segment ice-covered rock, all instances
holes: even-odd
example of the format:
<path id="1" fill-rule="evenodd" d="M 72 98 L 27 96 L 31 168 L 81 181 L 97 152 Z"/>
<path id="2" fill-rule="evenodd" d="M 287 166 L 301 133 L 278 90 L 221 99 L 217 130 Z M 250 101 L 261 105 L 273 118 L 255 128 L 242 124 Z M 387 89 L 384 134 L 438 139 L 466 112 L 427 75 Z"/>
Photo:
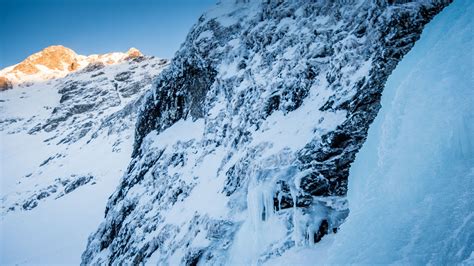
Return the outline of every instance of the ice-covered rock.
<path id="1" fill-rule="evenodd" d="M 351 167 L 348 194 L 351 213 L 336 235 L 326 238 L 317 246 L 291 251 L 284 256 L 270 260 L 268 265 L 339 265 L 343 264 L 370 265 L 474 265 L 474 138 L 474 82 L 472 78 L 474 45 L 474 2 L 467 0 L 456 0 L 429 23 L 411 51 L 403 59 L 387 81 L 381 102 L 382 108 L 370 128 L 367 139 Z"/>
<path id="2" fill-rule="evenodd" d="M 82 259 L 82 263 L 137 263 L 141 262 L 179 264 L 263 263 L 296 247 L 314 245 L 328 234 L 335 233 L 348 215 L 346 196 L 349 167 L 366 138 L 368 129 L 380 108 L 380 98 L 387 77 L 419 37 L 424 25 L 450 1 L 302 1 L 223 1 L 199 19 L 169 67 L 159 77 L 154 88 L 147 94 L 136 128 L 133 158 L 118 188 L 109 199 L 104 221 L 90 238 Z"/>

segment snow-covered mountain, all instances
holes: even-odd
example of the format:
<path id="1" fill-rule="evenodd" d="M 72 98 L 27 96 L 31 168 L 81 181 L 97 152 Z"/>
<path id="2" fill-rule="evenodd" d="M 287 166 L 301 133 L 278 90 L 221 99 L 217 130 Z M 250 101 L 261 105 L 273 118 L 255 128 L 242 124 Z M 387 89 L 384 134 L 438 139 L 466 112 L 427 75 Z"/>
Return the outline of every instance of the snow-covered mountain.
<path id="1" fill-rule="evenodd" d="M 224 0 L 199 19 L 169 66 L 166 60 L 144 56 L 136 48 L 124 53 L 82 56 L 63 46 L 49 47 L 16 65 L 0 71 L 0 264 L 77 264 L 81 264 L 236 265 L 392 264 L 474 264 L 474 136 L 473 23 L 474 3 L 468 0 L 444 1 L 440 0 L 262 1 Z"/>
<path id="2" fill-rule="evenodd" d="M 2 239 L 1 263 L 57 263 L 59 258 L 64 258 L 64 262 L 78 262 L 88 235 L 98 223 L 103 214 L 106 199 L 117 185 L 129 161 L 133 146 L 134 130 L 138 110 L 143 101 L 144 92 L 150 88 L 154 79 L 168 64 L 167 60 L 142 55 L 137 49 L 131 49 L 126 53 L 114 53 L 103 55 L 81 56 L 62 46 L 52 46 L 1 72 L 11 83 L 11 88 L 0 92 L 0 141 L 1 179 L 0 208 Z M 71 248 L 61 245 L 61 239 L 72 230 L 76 230 L 76 234 L 67 239 Z M 44 243 L 51 243 L 49 248 L 43 247 Z"/>
<path id="3" fill-rule="evenodd" d="M 27 86 L 31 85 L 35 82 L 63 77 L 70 73 L 89 67 L 118 64 L 127 60 L 144 56 L 141 52 L 135 48 L 130 48 L 126 53 L 118 52 L 103 54 L 95 54 L 87 56 L 77 54 L 72 50 L 60 45 L 54 45 L 46 48 L 28 57 L 20 63 L 6 68 L 0 71 L 0 91 L 10 89 L 15 85 L 23 86 Z"/>
<path id="4" fill-rule="evenodd" d="M 223 1 L 201 17 L 191 31 L 170 65 L 159 77 L 155 86 L 147 95 L 137 123 L 133 156 L 120 184 L 109 200 L 103 222 L 90 238 L 82 259 L 82 264 L 101 263 L 200 264 L 262 264 L 292 254 L 298 249 L 315 246 L 337 232 L 348 216 L 347 187 L 350 166 L 366 138 L 369 126 L 377 115 L 385 82 L 398 63 L 419 38 L 425 25 L 451 1 L 308 1 Z"/>

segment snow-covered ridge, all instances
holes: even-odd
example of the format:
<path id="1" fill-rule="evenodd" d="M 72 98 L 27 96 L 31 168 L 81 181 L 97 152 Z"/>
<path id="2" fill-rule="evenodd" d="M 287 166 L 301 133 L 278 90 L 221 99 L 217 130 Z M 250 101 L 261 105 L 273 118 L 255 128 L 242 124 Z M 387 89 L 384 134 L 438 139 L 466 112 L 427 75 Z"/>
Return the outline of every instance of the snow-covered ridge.
<path id="1" fill-rule="evenodd" d="M 87 56 L 77 54 L 73 50 L 60 45 L 54 45 L 46 48 L 28 57 L 23 61 L 15 65 L 0 70 L 0 91 L 8 89 L 15 85 L 23 84 L 28 85 L 32 82 L 45 81 L 50 79 L 63 77 L 70 73 L 80 70 L 90 65 L 97 64 L 111 65 L 120 63 L 124 61 L 143 56 L 141 52 L 135 48 L 130 48 L 126 53 L 116 52 L 104 54 L 95 54 Z"/>
<path id="2" fill-rule="evenodd" d="M 87 236 L 102 218 L 106 200 L 116 186 L 127 165 L 132 151 L 136 118 L 145 92 L 150 89 L 157 75 L 168 66 L 168 60 L 143 55 L 133 56 L 133 52 L 128 54 L 114 53 L 103 56 L 77 57 L 85 66 L 69 72 L 66 63 L 57 65 L 54 73 L 67 73 L 65 77 L 36 81 L 32 81 L 27 74 L 21 76 L 28 84 L 13 84 L 12 89 L 0 92 L 0 219 L 1 243 L 0 264 L 32 263 L 57 264 L 78 264 Z M 68 62 L 68 49 L 58 62 Z M 47 72 L 40 70 L 30 75 L 36 78 Z M 42 57 L 33 56 L 32 62 Z M 67 234 L 67 244 L 63 246 Z"/>
<path id="3" fill-rule="evenodd" d="M 88 146 L 97 146 L 96 139 L 107 135 L 107 142 L 113 141 L 109 152 L 120 153 L 123 148 L 127 150 L 125 156 L 129 156 L 135 119 L 144 92 L 149 89 L 155 76 L 167 66 L 167 60 L 142 56 L 113 65 L 93 64 L 69 74 L 65 77 L 47 81 L 30 83 L 29 86 L 14 85 L 12 90 L 0 92 L 0 132 L 5 142 L 2 146 L 2 178 L 5 185 L 2 189 L 2 213 L 11 210 L 28 210 L 36 207 L 38 203 L 51 194 L 55 194 L 58 190 L 54 184 L 63 183 L 66 191 L 68 190 L 63 177 L 57 176 L 58 167 L 71 172 L 68 176 L 77 176 L 74 165 L 82 162 L 71 163 L 66 157 L 78 155 L 70 151 L 73 146 L 85 151 Z M 87 173 L 82 173 L 77 182 L 88 182 L 92 180 Z M 39 187 L 26 193 L 23 188 L 27 184 L 35 183 Z M 35 147 L 35 153 L 30 154 L 21 148 L 22 142 L 26 148 Z M 21 156 L 29 158 L 22 167 L 18 167 L 18 162 L 22 161 Z M 17 185 L 8 186 L 9 180 L 14 181 Z M 32 196 L 30 200 L 18 195 Z M 47 169 L 56 169 L 47 175 Z M 118 53 L 115 60 L 122 60 Z M 92 153 L 88 155 L 93 157 L 97 155 Z M 124 147 L 123 142 L 127 143 Z"/>

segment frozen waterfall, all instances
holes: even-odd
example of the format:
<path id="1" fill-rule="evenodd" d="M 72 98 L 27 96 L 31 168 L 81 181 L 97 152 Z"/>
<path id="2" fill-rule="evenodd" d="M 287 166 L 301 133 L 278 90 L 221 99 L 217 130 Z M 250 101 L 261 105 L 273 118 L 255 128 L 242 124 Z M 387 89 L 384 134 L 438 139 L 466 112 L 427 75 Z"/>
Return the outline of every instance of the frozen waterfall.
<path id="1" fill-rule="evenodd" d="M 290 261 L 294 263 L 363 263 L 430 264 L 474 263 L 474 87 L 473 26 L 474 2 L 467 0 L 456 0 L 429 23 L 415 46 L 400 63 L 387 82 L 382 101 L 382 109 L 370 129 L 368 138 L 352 166 L 348 194 L 351 212 L 339 233 L 323 240 L 320 246 L 293 252 L 273 262 L 283 264 Z"/>

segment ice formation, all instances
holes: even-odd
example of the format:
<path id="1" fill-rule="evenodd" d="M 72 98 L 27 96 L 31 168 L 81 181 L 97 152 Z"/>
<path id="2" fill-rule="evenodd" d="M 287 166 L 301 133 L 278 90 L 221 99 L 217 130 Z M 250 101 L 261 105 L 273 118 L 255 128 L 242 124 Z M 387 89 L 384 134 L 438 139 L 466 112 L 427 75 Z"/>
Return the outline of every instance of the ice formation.
<path id="1" fill-rule="evenodd" d="M 427 25 L 420 39 L 400 63 L 387 81 L 380 112 L 370 128 L 367 140 L 351 168 L 348 193 L 351 213 L 336 235 L 310 249 L 301 249 L 271 261 L 269 265 L 310 264 L 316 262 L 322 264 L 353 264 L 453 265 L 458 264 L 472 265 L 474 261 L 474 85 L 473 74 L 474 65 L 473 56 L 474 38 L 473 21 L 474 4 L 467 0 L 457 0 L 438 15 Z"/>

